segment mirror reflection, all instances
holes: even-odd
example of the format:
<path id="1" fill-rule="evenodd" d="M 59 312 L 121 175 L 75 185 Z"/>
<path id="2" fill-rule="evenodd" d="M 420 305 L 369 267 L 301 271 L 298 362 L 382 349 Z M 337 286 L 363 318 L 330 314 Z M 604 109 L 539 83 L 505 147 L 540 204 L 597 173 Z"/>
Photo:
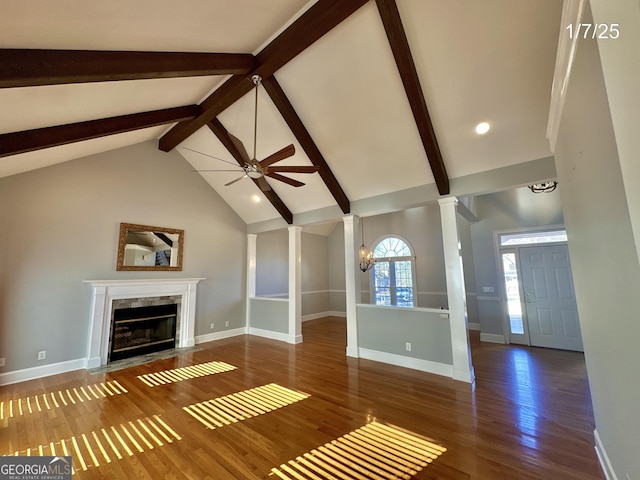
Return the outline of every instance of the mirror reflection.
<path id="1" fill-rule="evenodd" d="M 120 229 L 117 270 L 159 271 L 174 270 L 178 271 L 182 270 L 182 251 L 184 230 L 159 227 L 121 223 Z"/>

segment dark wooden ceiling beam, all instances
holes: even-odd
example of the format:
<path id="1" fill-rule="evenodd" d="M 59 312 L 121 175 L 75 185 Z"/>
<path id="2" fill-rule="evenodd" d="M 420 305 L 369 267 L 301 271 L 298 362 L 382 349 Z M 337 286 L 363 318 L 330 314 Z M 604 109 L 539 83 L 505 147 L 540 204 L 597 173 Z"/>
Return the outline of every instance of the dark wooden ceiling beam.
<path id="1" fill-rule="evenodd" d="M 255 58 L 250 54 L 173 52 L 113 51 L 21 49 L 0 49 L 0 88 L 95 82 L 213 75 L 246 74 L 255 69 Z"/>
<path id="2" fill-rule="evenodd" d="M 200 111 L 199 106 L 195 105 L 186 106 L 148 112 L 140 113 L 89 121 L 4 134 L 0 135 L 0 157 L 29 152 L 37 150 L 136 130 L 172 123 L 196 117 Z"/>
<path id="3" fill-rule="evenodd" d="M 216 117 L 207 123 L 207 125 L 242 168 L 245 163 L 243 155 L 233 142 L 228 132 L 221 122 Z M 277 194 L 272 189 L 264 191 L 261 191 L 288 224 L 293 224 L 293 214 L 288 208 Z M 257 179 L 252 179 L 253 181 L 258 188 L 260 188 Z"/>
<path id="4" fill-rule="evenodd" d="M 350 213 L 350 204 L 349 200 L 305 126 L 274 76 L 271 76 L 264 79 L 262 84 L 282 116 L 314 166 L 319 168 L 318 172 L 325 184 L 344 213 L 346 214 Z"/>
<path id="5" fill-rule="evenodd" d="M 428 110 L 427 105 L 412 56 L 409 45 L 395 0 L 376 0 L 377 7 L 384 26 L 391 49 L 407 95 L 414 117 L 439 193 L 445 195 L 450 193 L 449 180 Z"/>
<path id="6" fill-rule="evenodd" d="M 257 66 L 253 73 L 261 75 L 263 79 L 267 78 L 365 4 L 369 0 L 319 0 L 284 31 L 257 54 Z M 232 77 L 201 104 L 203 112 L 200 116 L 192 121 L 177 125 L 160 139 L 159 148 L 164 151 L 168 151 L 172 149 L 214 118 L 225 109 L 239 99 L 253 88 L 253 83 L 247 79 L 252 75 L 247 75 L 243 78 Z"/>

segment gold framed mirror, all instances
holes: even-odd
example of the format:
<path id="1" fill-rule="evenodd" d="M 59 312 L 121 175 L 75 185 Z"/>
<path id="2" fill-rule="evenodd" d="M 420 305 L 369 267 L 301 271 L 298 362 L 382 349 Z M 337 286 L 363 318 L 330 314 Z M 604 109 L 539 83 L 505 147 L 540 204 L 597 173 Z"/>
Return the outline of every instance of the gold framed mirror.
<path id="1" fill-rule="evenodd" d="M 121 223 L 120 227 L 117 264 L 117 271 L 182 271 L 183 246 L 184 242 L 184 230 L 125 223 Z"/>

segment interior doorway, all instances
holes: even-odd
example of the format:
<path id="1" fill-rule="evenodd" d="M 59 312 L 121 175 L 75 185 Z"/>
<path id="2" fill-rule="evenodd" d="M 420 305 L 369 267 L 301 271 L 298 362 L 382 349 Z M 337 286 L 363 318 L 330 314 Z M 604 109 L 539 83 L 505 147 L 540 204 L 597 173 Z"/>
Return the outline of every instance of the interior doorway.
<path id="1" fill-rule="evenodd" d="M 583 351 L 577 308 L 574 291 L 566 235 L 563 229 L 548 230 L 520 233 L 498 234 L 500 260 L 504 289 L 504 308 L 507 320 L 505 327 L 510 343 L 569 350 Z"/>

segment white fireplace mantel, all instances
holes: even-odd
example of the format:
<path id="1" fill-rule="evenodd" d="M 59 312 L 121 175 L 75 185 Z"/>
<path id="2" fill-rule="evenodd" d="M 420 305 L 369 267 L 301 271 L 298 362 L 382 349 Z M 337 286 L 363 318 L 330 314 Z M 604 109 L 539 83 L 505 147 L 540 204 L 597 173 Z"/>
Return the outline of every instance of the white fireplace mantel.
<path id="1" fill-rule="evenodd" d="M 177 347 L 181 348 L 194 346 L 196 297 L 197 283 L 205 278 L 166 278 L 162 279 L 99 280 L 85 280 L 92 288 L 91 313 L 85 368 L 94 368 L 107 364 L 113 300 L 132 298 L 173 296 L 181 296 L 180 321 Z"/>

